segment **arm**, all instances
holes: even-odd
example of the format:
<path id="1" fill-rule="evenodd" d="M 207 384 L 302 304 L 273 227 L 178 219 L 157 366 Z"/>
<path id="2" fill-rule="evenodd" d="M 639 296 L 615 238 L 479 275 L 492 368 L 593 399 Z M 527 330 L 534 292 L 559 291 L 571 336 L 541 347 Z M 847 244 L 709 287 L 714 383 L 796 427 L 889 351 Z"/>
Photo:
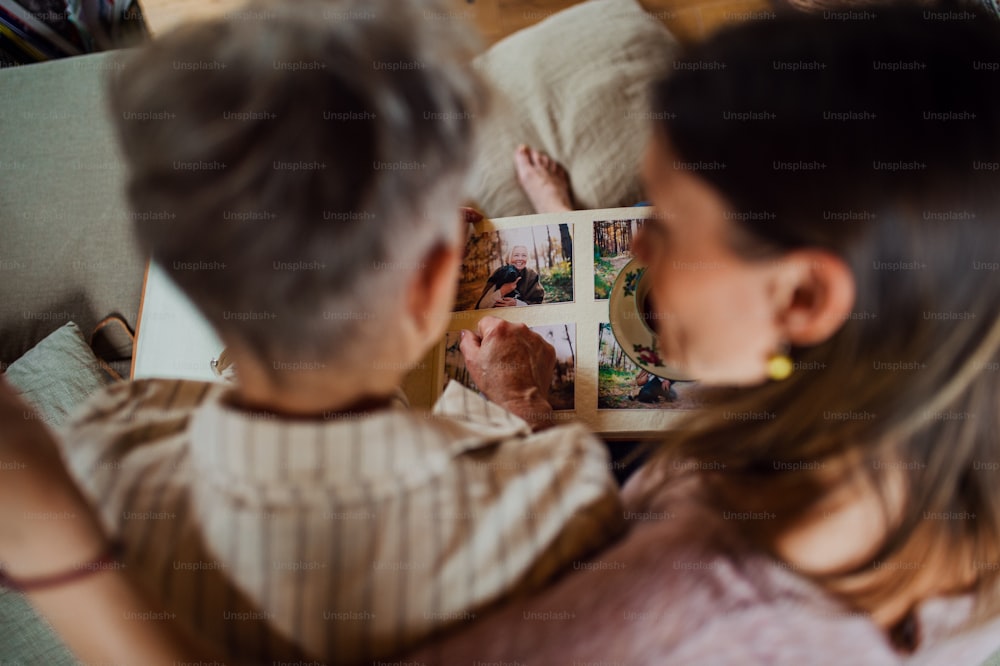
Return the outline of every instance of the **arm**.
<path id="1" fill-rule="evenodd" d="M 476 304 L 475 309 L 488 309 L 494 307 L 494 302 L 496 299 L 497 292 L 491 284 L 487 283 L 484 287 L 482 292 Z"/>
<path id="2" fill-rule="evenodd" d="M 516 282 L 503 285 L 498 289 L 491 284 L 486 285 L 482 294 L 476 305 L 476 309 L 488 309 L 496 307 L 507 307 L 515 305 L 515 300 L 506 296 L 516 288 Z"/>
<path id="3" fill-rule="evenodd" d="M 517 288 L 522 279 L 519 277 L 514 281 L 500 286 L 494 305 L 497 307 L 513 307 L 517 305 L 517 299 L 510 296 Z"/>
<path id="4" fill-rule="evenodd" d="M 180 628 L 174 616 L 159 609 L 142 594 L 135 583 L 122 570 L 107 570 L 60 586 L 28 593 L 29 602 L 46 618 L 76 656 L 84 663 L 172 665 L 210 660 L 225 663 Z"/>
<path id="5" fill-rule="evenodd" d="M 540 283 L 540 277 L 537 273 L 529 269 L 527 273 L 527 278 L 522 288 L 523 292 L 522 300 L 529 304 L 541 304 L 544 299 L 544 289 Z"/>
<path id="6" fill-rule="evenodd" d="M 96 517 L 66 471 L 53 438 L 30 408 L 0 379 L 0 459 L 4 464 L 0 476 L 0 561 L 7 576 L 24 584 L 29 601 L 44 615 L 78 658 L 87 663 L 138 664 L 168 664 L 205 659 L 210 653 L 184 634 L 174 622 L 141 620 L 161 611 L 148 601 L 120 566 L 85 566 L 107 548 L 105 535 Z M 34 585 L 30 582 L 64 574 L 72 574 L 72 580 L 48 586 Z"/>

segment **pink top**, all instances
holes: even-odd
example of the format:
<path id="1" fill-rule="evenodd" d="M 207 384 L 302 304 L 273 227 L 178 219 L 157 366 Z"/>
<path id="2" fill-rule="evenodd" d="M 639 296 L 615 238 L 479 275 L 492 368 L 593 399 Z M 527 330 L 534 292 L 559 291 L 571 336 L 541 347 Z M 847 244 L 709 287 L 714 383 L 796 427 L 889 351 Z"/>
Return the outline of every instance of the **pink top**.
<path id="1" fill-rule="evenodd" d="M 546 666 L 597 664 L 604 666 L 678 665 L 741 666 L 855 666 L 978 666 L 1000 647 L 1000 617 L 976 629 L 955 634 L 951 631 L 967 617 L 972 605 L 969 596 L 928 600 L 917 610 L 918 648 L 912 653 L 898 652 L 866 614 L 854 613 L 810 581 L 769 557 L 730 554 L 742 549 L 718 545 L 728 539 L 705 539 L 719 519 L 711 519 L 681 491 L 657 500 L 655 505 L 625 513 L 634 526 L 628 536 L 590 561 L 573 563 L 574 570 L 541 595 L 510 604 L 463 633 L 413 656 L 428 663 L 504 663 Z"/>
<path id="2" fill-rule="evenodd" d="M 660 543 L 660 589 L 670 593 L 646 599 L 657 621 L 630 633 L 637 639 L 636 652 L 625 663 L 657 664 L 826 664 L 978 666 L 1000 648 L 1000 616 L 983 626 L 961 632 L 957 631 L 972 611 L 971 595 L 930 599 L 916 609 L 918 645 L 914 653 L 899 652 L 866 613 L 854 612 L 786 564 L 763 555 L 734 554 L 739 548 L 737 539 L 730 539 L 732 553 L 719 543 L 728 539 L 697 538 L 711 536 L 711 526 L 720 521 L 689 500 L 691 491 L 680 486 L 629 516 L 635 524 L 632 535 L 617 547 L 623 554 L 655 551 L 654 544 L 639 545 L 647 539 Z M 672 597 L 672 602 L 664 603 L 664 596 Z M 601 558 L 616 556 L 610 551 Z"/>

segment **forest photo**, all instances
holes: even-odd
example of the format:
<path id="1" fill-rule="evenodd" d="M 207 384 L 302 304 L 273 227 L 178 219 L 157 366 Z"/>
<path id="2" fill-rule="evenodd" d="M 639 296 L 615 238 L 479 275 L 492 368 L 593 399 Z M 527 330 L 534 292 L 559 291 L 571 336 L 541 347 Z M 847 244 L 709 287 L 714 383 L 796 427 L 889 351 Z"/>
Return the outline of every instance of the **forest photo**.
<path id="1" fill-rule="evenodd" d="M 598 409 L 690 409 L 697 406 L 693 393 L 694 383 L 674 381 L 658 378 L 644 371 L 629 359 L 615 338 L 609 323 L 599 323 L 598 363 Z"/>
<path id="2" fill-rule="evenodd" d="M 607 299 L 616 278 L 621 270 L 632 258 L 631 248 L 633 239 L 644 222 L 643 218 L 632 220 L 594 221 L 594 298 L 599 299 Z"/>
<path id="3" fill-rule="evenodd" d="M 573 239 L 570 225 L 565 223 L 515 229 L 490 231 L 473 234 L 467 242 L 456 300 L 455 311 L 459 311 L 567 302 L 574 301 L 572 260 L 573 252 Z"/>
<path id="4" fill-rule="evenodd" d="M 573 322 L 567 324 L 534 326 L 531 330 L 541 335 L 543 339 L 554 347 L 556 354 L 556 365 L 552 384 L 550 388 L 549 401 L 554 410 L 573 410 L 575 403 L 576 346 L 576 326 Z M 478 390 L 470 377 L 459 347 L 460 331 L 453 331 L 446 334 L 445 341 L 445 355 L 444 384 L 452 379 L 474 390 Z"/>

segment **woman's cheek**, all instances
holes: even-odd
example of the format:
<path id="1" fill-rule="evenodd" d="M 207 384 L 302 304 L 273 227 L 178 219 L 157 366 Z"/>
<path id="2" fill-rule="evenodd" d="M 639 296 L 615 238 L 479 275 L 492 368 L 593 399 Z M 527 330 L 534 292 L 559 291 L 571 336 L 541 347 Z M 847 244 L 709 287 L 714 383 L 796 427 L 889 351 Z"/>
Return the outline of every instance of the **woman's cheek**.
<path id="1" fill-rule="evenodd" d="M 652 263 L 651 258 L 650 246 L 648 238 L 647 232 L 640 228 L 632 244 L 631 250 L 634 257 L 641 263 L 648 265 Z"/>

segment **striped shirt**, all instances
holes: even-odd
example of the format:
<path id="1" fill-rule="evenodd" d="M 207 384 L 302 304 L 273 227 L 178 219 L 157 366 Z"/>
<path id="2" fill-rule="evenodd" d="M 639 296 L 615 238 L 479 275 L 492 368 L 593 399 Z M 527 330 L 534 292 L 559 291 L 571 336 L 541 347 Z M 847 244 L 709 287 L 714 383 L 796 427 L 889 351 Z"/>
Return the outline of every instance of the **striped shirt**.
<path id="1" fill-rule="evenodd" d="M 115 384 L 91 399 L 67 425 L 62 446 L 71 471 L 100 512 L 105 528 L 125 543 L 125 563 L 171 613 L 230 657 L 258 663 L 315 659 L 343 663 L 382 658 L 409 648 L 438 630 L 472 618 L 501 597 L 541 587 L 558 572 L 612 539 L 624 528 L 623 515 L 604 447 L 582 425 L 573 424 L 533 433 L 523 420 L 452 382 L 430 414 L 396 407 L 347 418 L 288 419 L 236 409 L 223 400 L 227 386 L 186 381 L 145 380 Z"/>

